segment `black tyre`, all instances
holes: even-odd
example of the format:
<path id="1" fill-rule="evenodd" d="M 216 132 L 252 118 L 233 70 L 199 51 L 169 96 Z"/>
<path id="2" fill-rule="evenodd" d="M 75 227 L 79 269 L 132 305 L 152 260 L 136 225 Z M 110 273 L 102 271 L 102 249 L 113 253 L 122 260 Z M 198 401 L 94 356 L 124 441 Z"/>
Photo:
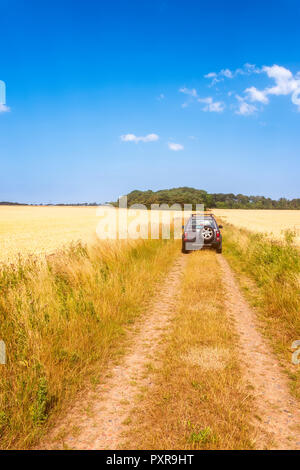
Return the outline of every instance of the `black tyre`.
<path id="1" fill-rule="evenodd" d="M 221 254 L 222 252 L 222 246 L 221 246 L 216 249 L 216 253 Z"/>

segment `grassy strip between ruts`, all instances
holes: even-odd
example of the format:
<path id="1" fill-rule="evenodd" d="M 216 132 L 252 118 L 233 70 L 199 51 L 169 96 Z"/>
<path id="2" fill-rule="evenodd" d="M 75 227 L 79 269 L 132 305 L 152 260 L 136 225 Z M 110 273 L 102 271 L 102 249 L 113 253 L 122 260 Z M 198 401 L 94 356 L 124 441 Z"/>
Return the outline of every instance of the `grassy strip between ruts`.
<path id="1" fill-rule="evenodd" d="M 224 310 L 224 292 L 215 253 L 205 251 L 189 254 L 187 266 L 182 283 L 182 289 L 170 332 L 165 339 L 165 346 L 157 363 L 148 365 L 148 373 L 153 374 L 153 385 L 146 390 L 142 390 L 137 397 L 137 403 L 128 422 L 129 427 L 125 437 L 124 448 L 137 449 L 252 449 L 252 428 L 249 424 L 252 403 L 247 386 L 244 382 L 240 371 L 236 346 L 237 338 L 234 332 L 234 326 Z"/>
<path id="2" fill-rule="evenodd" d="M 242 288 L 246 296 L 258 314 L 262 331 L 269 339 L 275 353 L 288 374 L 292 393 L 300 399 L 300 366 L 292 363 L 292 354 L 295 350 L 291 344 L 296 340 L 300 340 L 300 265 L 299 248 L 293 244 L 293 232 L 287 231 L 285 235 L 285 241 L 274 241 L 261 234 L 255 233 L 226 224 L 223 233 L 223 240 L 224 254 L 232 267 L 237 274 Z"/>
<path id="3" fill-rule="evenodd" d="M 157 282 L 166 272 L 179 250 L 178 242 L 155 240 L 128 242 L 102 242 L 88 247 L 78 244 L 47 257 L 44 261 L 34 257 L 25 262 L 21 261 L 14 265 L 0 267 L 0 339 L 6 341 L 7 365 L 0 365 L 0 448 L 5 449 L 29 448 L 33 445 L 65 406 L 86 383 L 87 377 L 91 383 L 96 383 L 109 360 L 123 353 L 124 328 L 143 312 L 146 304 L 153 294 Z"/>

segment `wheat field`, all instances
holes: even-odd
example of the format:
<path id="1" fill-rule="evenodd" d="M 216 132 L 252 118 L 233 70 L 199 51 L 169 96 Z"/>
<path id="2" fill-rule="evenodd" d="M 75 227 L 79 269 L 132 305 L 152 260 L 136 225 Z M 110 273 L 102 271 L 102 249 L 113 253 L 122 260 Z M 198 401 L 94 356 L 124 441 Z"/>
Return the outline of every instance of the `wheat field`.
<path id="1" fill-rule="evenodd" d="M 5 262 L 13 260 L 19 253 L 24 256 L 32 254 L 50 253 L 73 241 L 81 240 L 87 242 L 95 238 L 97 221 L 96 212 L 96 207 L 44 207 L 40 206 L 36 207 L 24 206 L 0 206 L 0 260 Z"/>
<path id="2" fill-rule="evenodd" d="M 14 262 L 20 255 L 23 259 L 32 254 L 36 255 L 53 253 L 57 250 L 79 241 L 90 244 L 95 242 L 99 236 L 99 223 L 105 216 L 110 224 L 116 214 L 114 210 L 108 207 L 96 208 L 98 207 L 46 206 L 0 206 L 0 262 Z M 127 212 L 125 208 L 118 210 L 126 213 L 128 224 L 137 218 L 141 226 L 146 226 L 150 220 L 149 211 L 140 210 Z M 167 211 L 154 211 L 154 219 L 157 224 L 163 223 Z M 172 221 L 177 218 L 176 212 L 172 212 L 170 216 Z M 181 230 L 181 217 L 177 225 Z"/>
<path id="3" fill-rule="evenodd" d="M 227 222 L 237 227 L 247 229 L 253 232 L 257 232 L 266 233 L 270 238 L 283 239 L 285 230 L 291 230 L 296 232 L 296 236 L 295 241 L 300 245 L 300 210 L 253 210 L 231 209 L 214 209 L 213 212 L 217 217 L 221 217 L 224 222 Z"/>
<path id="4" fill-rule="evenodd" d="M 81 241 L 87 243 L 95 241 L 97 237 L 96 231 L 100 220 L 99 211 L 96 207 L 81 207 L 9 206 L 0 206 L 0 262 L 12 262 L 19 254 L 26 257 L 31 254 L 48 254 L 73 242 Z M 295 230 L 297 235 L 296 240 L 300 245 L 300 211 L 258 210 L 214 209 L 213 211 L 217 217 L 238 227 L 246 228 L 255 232 L 265 232 L 270 236 L 278 239 L 283 237 L 283 232 L 288 229 Z M 141 223 L 147 223 L 148 211 L 141 211 Z M 157 211 L 161 217 L 162 211 Z"/>

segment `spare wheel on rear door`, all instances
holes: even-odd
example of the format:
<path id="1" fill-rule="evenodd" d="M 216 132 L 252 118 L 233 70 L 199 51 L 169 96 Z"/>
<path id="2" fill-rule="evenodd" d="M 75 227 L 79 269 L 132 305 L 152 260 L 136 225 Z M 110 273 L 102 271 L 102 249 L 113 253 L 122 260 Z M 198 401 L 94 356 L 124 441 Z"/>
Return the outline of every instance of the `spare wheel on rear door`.
<path id="1" fill-rule="evenodd" d="M 201 229 L 201 234 L 204 240 L 204 242 L 208 242 L 212 241 L 212 240 L 214 236 L 214 232 L 212 227 L 208 226 L 204 226 L 202 230 Z"/>

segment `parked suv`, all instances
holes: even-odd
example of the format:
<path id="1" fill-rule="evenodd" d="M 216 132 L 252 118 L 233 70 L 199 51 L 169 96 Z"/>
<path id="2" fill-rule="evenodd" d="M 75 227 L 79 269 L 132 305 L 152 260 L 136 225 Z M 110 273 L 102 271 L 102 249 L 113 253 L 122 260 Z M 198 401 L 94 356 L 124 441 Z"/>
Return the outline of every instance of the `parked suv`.
<path id="1" fill-rule="evenodd" d="M 223 225 L 218 225 L 213 214 L 207 214 L 192 214 L 183 228 L 184 229 L 182 239 L 182 252 L 187 253 L 190 251 L 202 249 L 204 247 L 210 247 L 216 249 L 216 253 L 222 253 L 222 236 L 220 230 Z"/>

